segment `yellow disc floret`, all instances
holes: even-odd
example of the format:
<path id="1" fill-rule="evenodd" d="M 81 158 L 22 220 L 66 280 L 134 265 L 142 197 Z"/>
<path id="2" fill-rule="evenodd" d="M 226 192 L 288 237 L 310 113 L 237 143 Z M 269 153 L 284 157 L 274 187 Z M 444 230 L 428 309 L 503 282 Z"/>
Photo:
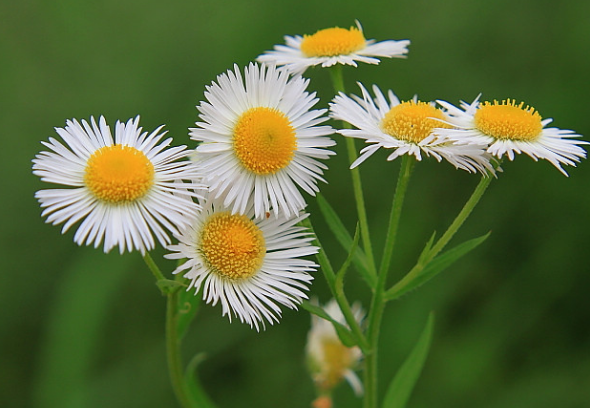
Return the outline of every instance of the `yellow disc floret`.
<path id="1" fill-rule="evenodd" d="M 265 242 L 262 232 L 252 220 L 244 215 L 227 212 L 219 212 L 212 215 L 205 223 L 201 231 L 199 247 L 209 267 L 216 273 L 222 277 L 233 280 L 247 279 L 253 276 L 261 267 L 266 251 Z"/>
<path id="2" fill-rule="evenodd" d="M 333 389 L 344 377 L 346 371 L 351 369 L 355 359 L 352 354 L 352 349 L 345 346 L 339 341 L 336 339 L 327 338 L 322 341 L 323 357 L 323 372 L 321 376 L 321 387 L 327 390 Z"/>
<path id="3" fill-rule="evenodd" d="M 515 101 L 508 99 L 501 102 L 495 101 L 493 103 L 483 102 L 475 113 L 474 118 L 476 127 L 483 133 L 497 139 L 505 139 L 521 141 L 528 141 L 535 140 L 542 132 L 543 125 L 541 117 L 537 111 L 533 108 L 528 106 L 525 107 L 523 102 L 517 105 Z"/>
<path id="4" fill-rule="evenodd" d="M 85 170 L 84 183 L 94 196 L 101 200 L 114 204 L 130 202 L 140 199 L 147 193 L 154 183 L 154 166 L 144 153 L 134 147 L 119 145 L 101 147 L 93 153 L 88 160 Z"/>
<path id="5" fill-rule="evenodd" d="M 410 100 L 412 101 L 402 102 L 392 108 L 386 113 L 381 122 L 381 129 L 386 133 L 400 140 L 414 143 L 418 143 L 431 134 L 434 128 L 447 128 L 451 127 L 436 119 L 445 119 L 443 113 L 430 104 L 425 102 Z"/>
<path id="6" fill-rule="evenodd" d="M 295 131 L 288 118 L 281 112 L 276 109 L 264 107 L 250 108 L 240 116 L 233 130 L 233 146 L 235 154 L 243 166 L 248 170 L 258 175 L 265 175 L 272 174 L 286 167 L 291 161 L 297 148 L 297 143 Z"/>
<path id="7" fill-rule="evenodd" d="M 355 27 L 347 29 L 335 27 L 321 30 L 312 35 L 305 35 L 300 46 L 302 53 L 308 57 L 327 57 L 339 55 L 345 55 L 353 53 L 365 47 L 366 41 L 361 30 Z"/>

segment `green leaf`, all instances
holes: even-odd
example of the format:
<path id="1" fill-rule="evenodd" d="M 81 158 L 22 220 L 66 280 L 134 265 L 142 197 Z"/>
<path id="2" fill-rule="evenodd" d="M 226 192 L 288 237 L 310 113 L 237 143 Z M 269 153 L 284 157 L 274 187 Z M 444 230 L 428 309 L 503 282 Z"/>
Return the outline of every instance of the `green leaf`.
<path id="1" fill-rule="evenodd" d="M 428 353 L 431 341 L 433 331 L 434 317 L 433 313 L 430 313 L 426 324 L 415 346 L 398 371 L 389 386 L 382 406 L 384 408 L 404 408 L 419 377 Z"/>
<path id="2" fill-rule="evenodd" d="M 309 302 L 305 301 L 300 305 L 305 309 L 311 313 L 319 317 L 332 323 L 340 340 L 344 346 L 348 347 L 352 347 L 358 344 L 357 340 L 350 330 L 339 322 L 333 319 L 330 315 L 326 313 L 324 309 L 319 306 L 313 304 Z"/>
<path id="3" fill-rule="evenodd" d="M 351 247 L 353 243 L 353 239 L 336 212 L 322 195 L 318 193 L 317 198 L 317 202 L 321 212 L 326 222 L 338 241 L 344 249 L 348 251 Z M 372 288 L 376 282 L 376 279 L 369 271 L 368 261 L 364 253 L 360 247 L 355 252 L 353 259 L 355 265 L 365 280 L 366 280 Z"/>
<path id="4" fill-rule="evenodd" d="M 464 242 L 434 258 L 432 261 L 425 265 L 418 264 L 401 280 L 386 292 L 384 296 L 385 300 L 392 300 L 397 298 L 420 286 L 437 275 L 457 260 L 478 246 L 489 237 L 490 232 L 480 237 Z"/>
<path id="5" fill-rule="evenodd" d="M 426 244 L 418 259 L 418 264 L 423 264 L 430 251 L 434 242 L 434 241 L 436 234 L 436 230 L 432 235 L 428 242 Z"/>
<path id="6" fill-rule="evenodd" d="M 313 304 L 308 301 L 304 301 L 301 305 L 304 309 L 313 314 L 326 320 L 331 321 L 333 320 L 325 311 L 324 309 L 317 305 Z"/>
<path id="7" fill-rule="evenodd" d="M 204 408 L 214 408 L 215 405 L 204 391 L 197 375 L 197 367 L 205 358 L 205 353 L 199 353 L 193 357 L 187 366 L 184 379 L 184 385 L 186 388 L 188 396 L 195 407 Z"/>
<path id="8" fill-rule="evenodd" d="M 349 347 L 355 347 L 358 343 L 351 331 L 340 323 L 332 319 L 332 323 L 340 340 L 344 346 Z"/>

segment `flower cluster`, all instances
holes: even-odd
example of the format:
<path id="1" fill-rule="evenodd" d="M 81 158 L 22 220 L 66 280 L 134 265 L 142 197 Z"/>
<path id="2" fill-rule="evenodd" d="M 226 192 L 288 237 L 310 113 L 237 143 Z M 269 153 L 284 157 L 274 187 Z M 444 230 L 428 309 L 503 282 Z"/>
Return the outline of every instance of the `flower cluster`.
<path id="1" fill-rule="evenodd" d="M 64 129 L 56 129 L 64 144 L 52 138 L 44 145 L 52 151 L 39 153 L 34 160 L 33 172 L 46 182 L 64 185 L 72 188 L 41 190 L 37 195 L 48 221 L 54 224 L 65 223 L 62 233 L 80 221 L 74 239 L 76 243 L 98 246 L 104 241 L 105 253 L 117 245 L 121 253 L 138 249 L 142 254 L 154 248 L 154 236 L 171 251 L 166 258 L 187 260 L 173 272 L 183 272 L 193 289 L 209 303 L 221 303 L 223 315 L 234 316 L 258 329 L 266 323 L 276 322 L 281 313 L 280 304 L 293 309 L 305 298 L 316 264 L 303 258 L 318 252 L 310 232 L 298 225 L 307 215 L 304 211 L 306 203 L 301 190 L 314 196 L 326 166 L 322 161 L 335 153 L 328 149 L 336 143 L 328 137 L 335 130 L 321 123 L 327 121 L 326 109 L 312 110 L 319 98 L 305 90 L 309 81 L 299 76 L 292 76 L 286 69 L 252 63 L 242 71 L 237 67 L 221 75 L 205 91 L 205 100 L 198 107 L 201 120 L 190 132 L 190 137 L 200 143 L 193 152 L 183 146 L 166 149 L 172 139 L 159 143 L 163 135 L 160 127 L 149 135 L 138 126 L 139 118 L 116 124 L 114 139 L 105 119 L 85 121 L 68 121 Z M 172 245 L 169 233 L 176 237 L 180 243 Z"/>
<path id="2" fill-rule="evenodd" d="M 427 102 L 419 101 L 416 97 L 402 102 L 390 89 L 386 98 L 377 86 L 372 86 L 374 96 L 360 83 L 361 96 L 354 95 L 348 96 L 341 92 L 330 102 L 330 114 L 332 118 L 350 123 L 355 129 L 344 129 L 337 131 L 343 136 L 362 139 L 368 144 L 350 167 L 355 168 L 380 148 L 393 149 L 387 160 L 407 154 L 421 160 L 422 154 L 433 157 L 440 162 L 443 158 L 457 168 L 472 172 L 480 172 L 485 175 L 494 174 L 500 159 L 505 155 L 512 161 L 516 154 L 525 153 L 535 160 L 546 159 L 567 176 L 561 165 L 574 165 L 586 156 L 586 151 L 580 147 L 588 142 L 574 139 L 580 137 L 572 131 L 546 127 L 552 120 L 542 118 L 535 109 L 510 99 L 499 102 L 480 102 L 479 97 L 471 104 L 462 103 L 458 108 L 445 101 Z M 337 27 L 321 30 L 312 35 L 285 37 L 286 45 L 280 45 L 258 57 L 258 61 L 284 66 L 294 73 L 302 74 L 307 68 L 319 65 L 327 67 L 337 64 L 356 65 L 356 61 L 374 64 L 380 63 L 378 57 L 405 57 L 409 40 L 376 42 L 365 39 L 359 22 L 356 27 L 345 29 Z"/>
<path id="3" fill-rule="evenodd" d="M 167 257 L 189 259 L 174 272 L 189 270 L 183 275 L 190 280 L 198 293 L 202 288 L 204 300 L 213 304 L 221 301 L 223 314 L 231 317 L 232 312 L 245 322 L 258 329 L 260 323 L 273 323 L 282 312 L 276 303 L 293 308 L 307 297 L 304 292 L 312 278 L 308 273 L 318 268 L 315 263 L 300 258 L 317 253 L 318 248 L 310 244 L 312 239 L 306 229 L 295 225 L 308 216 L 303 211 L 306 205 L 300 189 L 314 196 L 326 165 L 320 161 L 335 153 L 327 149 L 335 143 L 327 136 L 335 132 L 332 128 L 321 124 L 327 120 L 326 110 L 311 110 L 318 100 L 315 95 L 305 90 L 309 81 L 299 76 L 291 76 L 286 69 L 252 63 L 244 69 L 243 77 L 239 66 L 218 76 L 217 81 L 206 87 L 205 99 L 198 107 L 201 120 L 190 131 L 190 137 L 199 143 L 192 157 L 209 191 L 199 218 L 179 237 L 181 244 L 168 247 L 175 252 Z"/>
<path id="4" fill-rule="evenodd" d="M 509 99 L 499 102 L 479 102 L 479 97 L 471 104 L 461 103 L 461 109 L 441 100 L 435 102 L 442 108 L 437 108 L 435 103 L 419 101 L 416 97 L 408 101 L 400 101 L 390 89 L 387 99 L 377 86 L 373 86 L 374 99 L 363 85 L 359 84 L 362 96 L 338 94 L 330 105 L 331 117 L 351 123 L 357 129 L 344 129 L 337 132 L 345 136 L 363 139 L 370 145 L 362 149 L 359 158 L 351 164 L 351 168 L 358 166 L 380 148 L 393 149 L 387 159 L 392 160 L 404 154 L 413 155 L 418 160 L 422 160 L 422 153 L 441 161 L 443 158 L 457 168 L 472 172 L 478 171 L 485 175 L 494 174 L 500 159 L 505 155 L 512 161 L 516 154 L 525 153 L 535 160 L 546 159 L 566 176 L 561 164 L 574 165 L 587 155 L 581 146 L 589 142 L 574 139 L 582 137 L 572 131 L 546 127 L 553 119 L 543 119 L 535 109 Z"/>
<path id="5" fill-rule="evenodd" d="M 447 161 L 456 168 L 486 176 L 495 174 L 504 155 L 513 160 L 516 154 L 525 153 L 535 160 L 546 159 L 567 176 L 561 165 L 574 165 L 586 155 L 574 131 L 546 127 L 552 119 L 543 119 L 535 109 L 513 100 L 463 103 L 458 108 L 445 101 L 427 102 L 414 98 L 403 102 L 390 90 L 386 95 L 375 85 L 371 93 L 359 82 L 361 96 L 338 93 L 326 109 L 313 109 L 319 98 L 306 90 L 310 82 L 301 75 L 310 67 L 380 63 L 379 58 L 405 58 L 409 40 L 367 41 L 359 22 L 355 28 L 328 28 L 311 35 L 285 37 L 286 45 L 277 45 L 242 70 L 237 66 L 222 74 L 205 89 L 205 99 L 197 107 L 200 119 L 188 134 L 199 145 L 192 151 L 183 146 L 172 148 L 161 127 L 148 134 L 139 127 L 139 117 L 115 124 L 114 137 L 104 118 L 67 122 L 65 128 L 55 129 L 63 142 L 51 138 L 43 144 L 50 150 L 39 153 L 33 161 L 33 172 L 44 181 L 68 188 L 41 190 L 36 194 L 48 223 L 63 224 L 62 233 L 79 223 L 73 239 L 79 245 L 104 246 L 105 253 L 118 246 L 120 253 L 137 250 L 143 254 L 155 247 L 155 239 L 170 251 L 166 258 L 185 260 L 173 273 L 184 273 L 192 288 L 211 304 L 221 303 L 223 315 L 234 316 L 258 329 L 279 320 L 281 305 L 292 309 L 303 301 L 317 265 L 304 258 L 317 252 L 311 233 L 298 224 L 307 217 L 305 194 L 315 196 L 327 165 L 323 162 L 333 154 L 331 134 L 361 139 L 367 143 L 351 166 L 356 167 L 381 148 L 391 150 L 388 161 L 407 154 L 420 161 L 424 156 Z M 323 123 L 330 119 L 346 121 L 354 127 L 337 130 Z M 169 233 L 179 241 L 173 245 Z"/>

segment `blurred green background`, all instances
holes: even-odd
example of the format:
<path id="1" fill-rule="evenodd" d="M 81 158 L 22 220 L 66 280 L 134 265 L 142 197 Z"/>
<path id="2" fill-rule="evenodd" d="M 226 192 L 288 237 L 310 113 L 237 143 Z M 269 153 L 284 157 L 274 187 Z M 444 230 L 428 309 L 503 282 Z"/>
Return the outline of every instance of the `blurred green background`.
<path id="1" fill-rule="evenodd" d="M 0 407 L 176 407 L 167 376 L 163 338 L 165 299 L 161 297 L 138 254 L 120 256 L 73 245 L 71 232 L 62 237 L 59 228 L 44 223 L 33 194 L 44 186 L 31 172 L 31 160 L 42 148 L 40 141 L 55 135 L 53 127 L 63 127 L 66 119 L 105 115 L 109 124 L 139 115 L 146 131 L 165 123 L 176 144 L 194 145 L 186 133 L 197 119 L 196 106 L 203 97 L 204 86 L 235 63 L 242 66 L 289 35 L 311 33 L 334 25 L 349 27 L 359 18 L 369 39 L 411 39 L 409 58 L 344 70 L 349 92 L 357 92 L 355 80 L 393 90 L 404 100 L 417 94 L 424 100 L 470 101 L 481 91 L 485 99 L 517 98 L 537 108 L 543 117 L 553 117 L 555 126 L 574 130 L 590 139 L 587 102 L 590 89 L 590 2 L 534 0 L 481 2 L 470 0 L 424 1 L 251 1 L 55 0 L 0 1 L 0 121 L 4 139 L 0 163 L 5 193 L 1 201 L 0 308 Z M 590 316 L 588 250 L 590 165 L 584 161 L 565 178 L 548 163 L 521 157 L 513 163 L 507 163 L 454 243 L 493 231 L 490 239 L 442 275 L 387 309 L 381 347 L 381 391 L 413 345 L 431 310 L 437 313 L 432 349 L 409 407 L 548 407 L 590 407 Z M 206 352 L 199 374 L 211 396 L 222 407 L 307 407 L 315 395 L 302 360 L 309 317 L 306 312 L 286 311 L 280 324 L 260 333 L 221 317 L 219 308 L 205 307 L 187 337 L 185 353 Z M 398 277 L 409 267 L 433 230 L 444 231 L 479 179 L 428 159 L 416 168 L 408 194 L 393 277 Z M 399 163 L 388 163 L 380 152 L 362 166 L 375 244 L 381 241 Z M 343 150 L 339 144 L 322 191 L 354 229 L 354 207 Z M 335 265 L 344 258 L 310 199 L 310 212 Z M 310 89 L 319 91 L 321 108 L 333 97 L 326 71 L 312 70 Z M 341 386 L 335 396 L 336 407 L 359 406 L 348 386 Z M 352 274 L 348 282 L 350 296 L 367 304 L 368 291 Z M 322 276 L 318 273 L 311 292 L 323 302 L 329 299 Z M 172 270 L 159 249 L 154 255 L 165 270 Z"/>

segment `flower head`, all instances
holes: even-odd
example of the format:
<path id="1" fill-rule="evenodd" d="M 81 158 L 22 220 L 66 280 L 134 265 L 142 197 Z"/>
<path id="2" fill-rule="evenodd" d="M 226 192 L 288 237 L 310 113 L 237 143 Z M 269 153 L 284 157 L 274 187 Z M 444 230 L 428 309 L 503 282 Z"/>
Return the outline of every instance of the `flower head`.
<path id="1" fill-rule="evenodd" d="M 437 101 L 446 111 L 448 118 L 447 123 L 451 124 L 453 128 L 440 130 L 441 135 L 452 140 L 459 140 L 466 143 L 486 144 L 487 152 L 499 158 L 505 155 L 512 161 L 516 154 L 525 153 L 535 160 L 542 159 L 548 160 L 552 164 L 562 173 L 567 176 L 561 165 L 574 165 L 586 156 L 586 151 L 579 146 L 589 142 L 571 139 L 581 137 L 573 131 L 546 127 L 553 119 L 543 119 L 537 111 L 533 108 L 509 99 L 498 102 L 479 102 L 479 96 L 470 104 L 461 101 L 461 107 L 456 107 L 446 101 Z"/>
<path id="2" fill-rule="evenodd" d="M 345 136 L 363 139 L 370 145 L 361 150 L 361 154 L 351 167 L 356 167 L 380 148 L 394 149 L 387 159 L 392 160 L 404 154 L 414 155 L 418 161 L 422 159 L 422 153 L 435 158 L 440 162 L 443 158 L 456 167 L 471 172 L 479 171 L 485 174 L 487 170 L 493 173 L 493 168 L 481 145 L 461 143 L 440 137 L 434 132 L 436 128 L 444 126 L 445 115 L 430 103 L 422 102 L 416 99 L 401 102 L 390 89 L 388 93 L 389 102 L 377 86 L 373 86 L 374 100 L 364 86 L 359 83 L 362 93 L 362 98 L 355 95 L 349 97 L 342 93 L 336 96 L 330 105 L 331 115 L 334 119 L 344 120 L 358 129 L 342 129 L 337 132 Z"/>
<path id="3" fill-rule="evenodd" d="M 308 214 L 285 217 L 271 214 L 267 217 L 255 218 L 252 206 L 244 213 L 234 213 L 219 200 L 207 199 L 203 204 L 203 208 L 191 225 L 178 236 L 179 244 L 167 247 L 172 252 L 165 257 L 171 259 L 187 259 L 173 273 L 182 273 L 191 281 L 189 289 L 194 288 L 197 294 L 201 289 L 204 301 L 214 305 L 221 302 L 223 316 L 227 314 L 231 322 L 232 315 L 258 330 L 260 324 L 278 322 L 281 312 L 279 305 L 294 309 L 308 296 L 304 293 L 313 278 L 309 273 L 318 267 L 312 261 L 301 258 L 317 253 L 318 248 L 310 244 L 313 238 L 304 228 L 296 225 Z"/>
<path id="4" fill-rule="evenodd" d="M 196 122 L 197 127 L 189 130 L 192 139 L 202 142 L 196 149 L 195 160 L 202 170 L 204 181 L 216 197 L 224 196 L 224 204 L 231 207 L 233 212 L 244 212 L 252 195 L 257 218 L 272 210 L 276 214 L 283 212 L 287 215 L 297 214 L 306 204 L 297 186 L 313 196 L 318 191 L 317 180 L 323 181 L 322 174 L 326 166 L 316 159 L 325 159 L 335 153 L 325 148 L 335 145 L 334 141 L 325 136 L 335 132 L 330 126 L 316 126 L 329 118 L 322 116 L 326 110 L 309 110 L 317 101 L 315 93 L 309 94 L 305 89 L 309 81 L 300 77 L 290 77 L 287 71 L 271 66 L 260 66 L 251 63 L 244 71 L 244 80 L 238 67 L 219 76 L 217 81 L 208 86 L 205 94 L 207 101 L 198 106 L 203 122 Z"/>
<path id="5" fill-rule="evenodd" d="M 276 45 L 273 51 L 268 51 L 257 58 L 257 62 L 268 63 L 285 67 L 295 74 L 301 74 L 309 67 L 319 65 L 327 67 L 339 64 L 357 66 L 357 61 L 372 64 L 377 64 L 381 61 L 375 57 L 400 58 L 405 57 L 410 40 L 374 42 L 376 40 L 365 40 L 361 24 L 357 21 L 356 26 L 349 29 L 336 27 L 320 30 L 313 35 L 295 36 L 285 36 L 286 45 Z"/>
<path id="6" fill-rule="evenodd" d="M 329 392 L 345 378 L 358 396 L 363 393 L 362 384 L 356 375 L 354 371 L 362 357 L 362 352 L 357 346 L 347 347 L 342 344 L 331 322 L 312 314 L 312 324 L 308 336 L 306 350 L 308 364 L 316 385 L 321 392 Z M 333 299 L 323 308 L 329 316 L 338 322 L 346 326 L 345 319 L 336 301 Z M 360 305 L 355 304 L 352 309 L 356 321 L 361 323 L 365 315 Z"/>
<path id="7" fill-rule="evenodd" d="M 189 160 L 177 161 L 189 155 L 185 146 L 166 148 L 171 142 L 171 138 L 160 142 L 165 133 L 160 133 L 161 127 L 149 134 L 138 127 L 139 116 L 124 123 L 116 122 L 114 139 L 104 117 L 100 117 L 98 124 L 92 117 L 90 122 L 66 121 L 66 128 L 55 128 L 66 145 L 53 138 L 43 144 L 52 151 L 40 152 L 33 161 L 33 173 L 46 182 L 64 185 L 71 188 L 40 190 L 35 194 L 44 210 L 42 214 L 53 224 L 65 223 L 62 233 L 81 220 L 73 240 L 78 244 L 99 246 L 104 238 L 104 251 L 108 252 L 117 245 L 120 252 L 138 250 L 143 253 L 154 248 L 154 235 L 163 246 L 171 242 L 166 230 L 174 232 L 188 223 L 186 216 L 196 213 L 198 206 L 190 197 L 198 197 L 194 190 L 201 187 L 195 181 L 198 175 L 196 168 Z"/>

